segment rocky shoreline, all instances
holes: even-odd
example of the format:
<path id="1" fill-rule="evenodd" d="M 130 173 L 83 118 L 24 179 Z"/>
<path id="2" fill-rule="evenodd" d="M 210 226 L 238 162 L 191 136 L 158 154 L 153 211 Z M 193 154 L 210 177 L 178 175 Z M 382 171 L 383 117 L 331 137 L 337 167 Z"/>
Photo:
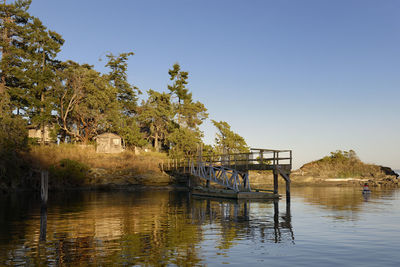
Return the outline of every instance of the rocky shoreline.
<path id="1" fill-rule="evenodd" d="M 113 169 L 109 168 L 91 168 L 83 173 L 82 179 L 72 182 L 68 176 L 62 179 L 55 177 L 50 177 L 49 185 L 49 189 L 57 191 L 70 190 L 125 190 L 129 191 L 146 190 L 187 190 L 185 177 L 179 176 L 173 176 L 159 170 L 146 170 L 139 172 L 136 169 L 124 168 Z M 370 187 L 399 187 L 400 183 L 399 175 L 389 168 L 385 167 L 379 166 L 379 171 L 373 172 L 370 176 L 358 177 L 348 177 L 344 178 L 328 176 L 318 175 L 315 169 L 309 167 L 308 164 L 299 169 L 291 172 L 291 186 L 361 186 L 365 183 L 368 183 Z M 0 193 L 4 193 L 27 190 L 35 191 L 39 189 L 40 185 L 40 173 L 30 171 L 20 183 L 9 185 L 0 182 Z M 259 188 L 264 189 L 273 187 L 273 175 L 272 171 L 250 171 L 249 175 L 252 188 Z M 279 178 L 278 182 L 284 186 L 284 180 Z"/>
<path id="2" fill-rule="evenodd" d="M 379 176 L 359 177 L 348 177 L 344 178 L 336 177 L 327 177 L 315 175 L 315 176 L 305 173 L 301 169 L 292 171 L 290 178 L 291 178 L 291 186 L 361 186 L 365 183 L 368 183 L 370 187 L 400 187 L 400 180 L 398 174 L 392 171 L 388 174 L 384 174 Z M 273 185 L 273 175 L 272 171 L 258 171 L 256 172 L 250 172 L 250 180 L 253 187 L 258 188 L 269 187 Z M 279 179 L 278 183 L 284 185 L 283 179 Z"/>

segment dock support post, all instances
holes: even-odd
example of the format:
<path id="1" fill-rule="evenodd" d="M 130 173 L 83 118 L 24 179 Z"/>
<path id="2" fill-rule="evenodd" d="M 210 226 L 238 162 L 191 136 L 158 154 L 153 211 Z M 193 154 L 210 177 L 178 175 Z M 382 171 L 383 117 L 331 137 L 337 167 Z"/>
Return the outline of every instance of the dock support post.
<path id="1" fill-rule="evenodd" d="M 278 171 L 276 169 L 273 171 L 274 187 L 274 194 L 278 194 Z"/>
<path id="2" fill-rule="evenodd" d="M 289 179 L 285 179 L 286 181 L 286 197 L 287 201 L 291 202 L 290 201 L 290 181 L 291 183 L 289 176 L 290 175 L 287 175 Z"/>
<path id="3" fill-rule="evenodd" d="M 46 170 L 41 170 L 41 209 L 40 230 L 39 241 L 46 241 L 47 220 L 47 210 L 48 190 L 48 171 Z"/>
<path id="4" fill-rule="evenodd" d="M 46 241 L 47 223 L 47 205 L 42 204 L 41 207 L 40 225 L 40 230 L 39 241 Z"/>

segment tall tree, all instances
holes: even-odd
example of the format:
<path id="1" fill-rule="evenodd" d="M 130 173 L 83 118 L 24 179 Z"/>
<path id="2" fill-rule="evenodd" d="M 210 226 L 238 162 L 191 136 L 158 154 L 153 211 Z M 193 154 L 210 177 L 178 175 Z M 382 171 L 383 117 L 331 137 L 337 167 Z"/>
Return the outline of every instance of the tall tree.
<path id="1" fill-rule="evenodd" d="M 237 153 L 241 152 L 245 153 L 249 151 L 249 148 L 245 141 L 243 137 L 232 131 L 230 125 L 226 122 L 222 121 L 218 122 L 212 119 L 212 122 L 219 132 L 216 135 L 216 147 L 219 151 L 219 153 Z"/>
<path id="2" fill-rule="evenodd" d="M 207 110 L 203 104 L 199 101 L 195 102 L 193 101 L 192 94 L 187 87 L 189 74 L 188 72 L 182 71 L 179 64 L 175 63 L 169 71 L 170 79 L 173 83 L 168 88 L 172 97 L 177 102 L 173 102 L 174 116 L 176 119 L 176 129 L 171 130 L 171 135 L 167 138 L 170 143 L 170 153 L 175 156 L 184 155 L 188 156 L 194 153 L 201 142 L 202 133 L 199 129 L 199 126 L 208 116 Z"/>
<path id="3" fill-rule="evenodd" d="M 5 1 L 0 4 L 0 51 L 1 55 L 0 68 L 0 102 L 2 102 L 10 100 L 11 109 L 17 109 L 21 108 L 25 105 L 23 85 L 24 73 L 25 69 L 24 64 L 27 60 L 26 43 L 27 34 L 26 26 L 30 23 L 32 18 L 27 11 L 31 2 L 30 0 L 18 0 L 8 5 Z"/>
<path id="4" fill-rule="evenodd" d="M 117 92 L 116 88 L 110 85 L 109 80 L 107 75 L 103 75 L 93 69 L 88 65 L 82 65 L 69 61 L 63 64 L 63 70 L 57 74 L 60 78 L 57 87 L 58 102 L 57 106 L 58 122 L 61 129 L 67 134 L 84 143 L 86 143 L 99 133 L 111 130 L 113 118 L 119 115 L 119 105 L 116 98 Z"/>
<path id="5" fill-rule="evenodd" d="M 56 60 L 56 57 L 64 42 L 61 36 L 57 33 L 46 28 L 38 18 L 33 18 L 31 23 L 29 23 L 27 28 L 28 34 L 26 39 L 27 43 L 26 49 L 28 52 L 29 57 L 26 63 L 26 82 L 29 93 L 29 108 L 28 113 L 32 123 L 41 126 L 42 132 L 42 143 L 44 143 L 44 128 L 52 121 L 52 113 L 54 100 L 52 96 L 54 95 L 54 87 L 56 76 L 56 71 L 60 66 L 60 61 Z"/>
<path id="6" fill-rule="evenodd" d="M 207 110 L 202 103 L 198 102 L 193 102 L 192 95 L 187 87 L 188 81 L 189 73 L 185 71 L 182 71 L 180 65 L 176 62 L 169 71 L 170 79 L 173 83 L 172 85 L 168 85 L 168 88 L 172 97 L 178 102 L 174 103 L 174 108 L 177 119 L 177 123 L 182 126 L 191 128 L 195 128 L 202 123 L 202 121 L 208 117 Z"/>
<path id="7" fill-rule="evenodd" d="M 170 95 L 166 93 L 161 93 L 150 89 L 148 92 L 148 97 L 147 101 L 143 103 L 139 113 L 138 119 L 143 125 L 148 133 L 147 138 L 153 145 L 156 151 L 160 151 L 160 144 L 165 144 L 167 136 L 172 128 L 171 126 L 173 122 L 172 121 L 173 111 L 170 100 Z"/>
<path id="8" fill-rule="evenodd" d="M 117 132 L 123 139 L 126 146 L 144 146 L 146 143 L 141 132 L 136 119 L 138 94 L 141 94 L 140 90 L 135 86 L 130 84 L 128 81 L 127 69 L 128 65 L 127 63 L 128 57 L 134 55 L 133 51 L 128 53 L 122 53 L 117 56 L 115 56 L 111 53 L 107 55 L 108 60 L 106 67 L 110 67 L 110 71 L 108 75 L 111 85 L 115 87 L 117 91 L 117 100 L 120 107 L 119 110 L 119 114 L 113 117 L 113 123 L 112 131 Z"/>
<path id="9" fill-rule="evenodd" d="M 128 53 L 122 53 L 117 56 L 115 56 L 111 53 L 107 55 L 108 61 L 106 67 L 110 67 L 109 79 L 113 86 L 117 88 L 118 92 L 117 97 L 118 101 L 122 104 L 123 108 L 123 113 L 127 115 L 131 115 L 135 113 L 135 109 L 137 106 L 138 94 L 142 93 L 137 87 L 130 84 L 127 79 L 127 67 L 128 67 L 127 63 L 128 57 L 134 55 L 133 51 Z"/>

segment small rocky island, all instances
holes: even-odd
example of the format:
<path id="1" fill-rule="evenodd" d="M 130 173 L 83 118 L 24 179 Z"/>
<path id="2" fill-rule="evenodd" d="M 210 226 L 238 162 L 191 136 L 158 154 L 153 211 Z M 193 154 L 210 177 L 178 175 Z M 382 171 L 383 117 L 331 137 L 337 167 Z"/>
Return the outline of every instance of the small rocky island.
<path id="1" fill-rule="evenodd" d="M 353 150 L 345 151 L 338 150 L 323 158 L 306 164 L 299 169 L 292 172 L 291 178 L 293 184 L 314 184 L 351 185 L 360 185 L 367 182 L 370 186 L 399 186 L 399 175 L 390 168 L 373 164 L 367 164 L 361 161 Z"/>
<path id="2" fill-rule="evenodd" d="M 338 150 L 334 152 L 331 152 L 329 156 L 326 156 L 321 159 L 307 163 L 297 170 L 293 170 L 290 177 L 292 186 L 360 186 L 367 182 L 372 187 L 382 186 L 396 187 L 400 185 L 399 175 L 390 168 L 373 164 L 368 164 L 361 161 L 353 150 L 347 151 Z M 272 171 L 254 171 L 250 173 L 251 184 L 256 188 L 267 188 L 272 185 L 273 177 Z M 280 178 L 279 183 L 284 183 Z"/>

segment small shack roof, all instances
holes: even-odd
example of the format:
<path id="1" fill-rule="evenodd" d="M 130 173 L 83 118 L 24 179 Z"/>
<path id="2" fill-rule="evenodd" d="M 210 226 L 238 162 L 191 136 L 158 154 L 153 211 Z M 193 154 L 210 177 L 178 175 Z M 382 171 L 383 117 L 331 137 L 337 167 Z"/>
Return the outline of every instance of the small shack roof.
<path id="1" fill-rule="evenodd" d="M 98 135 L 94 138 L 96 139 L 101 138 L 116 138 L 120 139 L 122 138 L 118 135 L 113 133 L 104 133 L 102 134 Z"/>

